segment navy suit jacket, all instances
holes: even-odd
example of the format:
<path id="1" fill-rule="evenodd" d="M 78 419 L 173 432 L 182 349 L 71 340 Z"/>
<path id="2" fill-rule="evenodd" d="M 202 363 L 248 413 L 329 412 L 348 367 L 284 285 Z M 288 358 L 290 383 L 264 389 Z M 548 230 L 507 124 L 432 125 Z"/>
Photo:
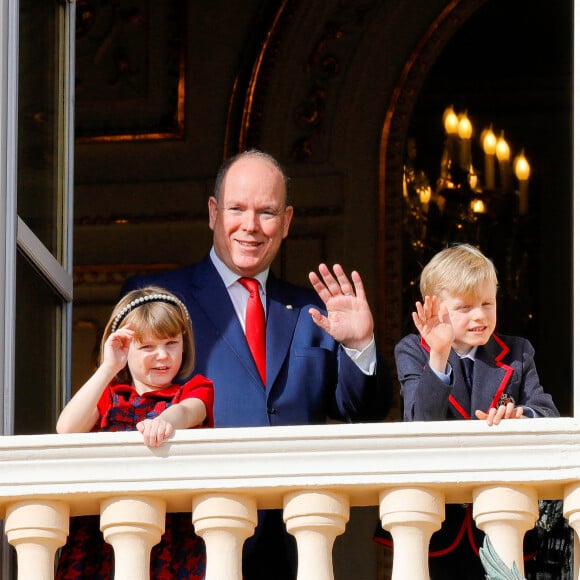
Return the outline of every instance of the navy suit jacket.
<path id="1" fill-rule="evenodd" d="M 419 335 L 411 334 L 402 339 L 395 348 L 395 358 L 404 406 L 404 421 L 424 421 L 458 419 L 475 419 L 475 411 L 479 409 L 485 412 L 496 405 L 503 395 L 511 397 L 516 406 L 524 406 L 533 410 L 539 417 L 559 415 L 551 396 L 544 391 L 540 383 L 534 360 L 534 349 L 529 341 L 521 337 L 494 334 L 486 345 L 478 347 L 473 370 L 473 394 L 469 391 L 462 372 L 459 356 L 452 349 L 448 361 L 452 368 L 451 385 L 446 385 L 429 367 L 429 348 Z"/>
<path id="2" fill-rule="evenodd" d="M 271 272 L 266 285 L 267 307 L 267 373 L 266 388 L 262 383 L 226 287 L 210 259 L 207 255 L 201 262 L 181 268 L 147 276 L 129 278 L 123 288 L 122 293 L 151 284 L 160 286 L 174 293 L 184 301 L 192 318 L 196 351 L 195 372 L 210 378 L 214 384 L 214 414 L 216 427 L 263 426 L 325 423 L 328 417 L 348 422 L 384 420 L 390 406 L 392 385 L 384 360 L 377 355 L 377 374 L 370 377 L 361 372 L 335 340 L 314 324 L 308 310 L 312 305 L 323 311 L 324 307 L 315 291 L 280 281 Z"/>

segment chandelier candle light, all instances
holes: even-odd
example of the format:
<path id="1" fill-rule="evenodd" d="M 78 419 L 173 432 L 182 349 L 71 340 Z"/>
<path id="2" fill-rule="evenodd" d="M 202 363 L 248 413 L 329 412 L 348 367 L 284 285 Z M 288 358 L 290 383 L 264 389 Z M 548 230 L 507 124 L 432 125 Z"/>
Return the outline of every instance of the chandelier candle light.
<path id="1" fill-rule="evenodd" d="M 403 231 L 410 250 L 404 259 L 408 278 L 403 286 L 410 304 L 417 298 L 417 287 L 420 275 L 420 265 L 441 249 L 453 243 L 466 242 L 479 247 L 492 258 L 502 281 L 502 299 L 506 309 L 515 320 L 529 322 L 528 287 L 531 242 L 536 234 L 533 215 L 529 215 L 529 188 L 531 169 L 523 150 L 515 158 L 503 131 L 495 131 L 489 122 L 481 132 L 464 111 L 457 115 L 452 105 L 445 109 L 443 116 L 444 140 L 442 148 L 438 176 L 430 176 L 424 167 L 431 167 L 436 160 L 427 158 L 423 167 L 419 161 L 416 138 L 410 135 L 406 144 L 407 154 L 403 170 Z M 482 150 L 472 150 L 473 135 L 479 135 L 478 144 Z"/>
<path id="2" fill-rule="evenodd" d="M 516 193 L 519 197 L 518 212 L 522 217 L 528 213 L 528 204 L 530 167 L 523 151 L 514 159 L 512 170 L 511 149 L 502 131 L 498 138 L 494 132 L 491 124 L 481 132 L 480 141 L 484 156 L 484 175 L 483 190 L 480 185 L 478 173 L 473 166 L 471 144 L 472 140 L 473 126 L 466 113 L 456 114 L 452 105 L 445 109 L 443 117 L 446 138 L 442 160 L 438 190 L 464 188 L 476 195 L 484 191 L 491 193 L 499 190 L 504 195 L 513 193 L 512 181 L 514 173 L 517 178 L 519 187 Z M 495 173 L 496 159 L 499 169 L 499 188 L 495 182 Z M 480 214 L 485 212 L 480 202 L 477 206 Z"/>
<path id="3" fill-rule="evenodd" d="M 510 187 L 511 167 L 510 162 L 511 151 L 502 131 L 501 135 L 497 142 L 496 149 L 496 155 L 498 160 L 500 173 L 500 185 L 502 193 L 506 193 L 509 191 Z"/>
<path id="4" fill-rule="evenodd" d="M 528 190 L 530 171 L 530 167 L 528 162 L 524 155 L 524 150 L 514 159 L 514 171 L 519 183 L 519 214 L 523 216 L 528 213 Z"/>
<path id="5" fill-rule="evenodd" d="M 493 131 L 492 125 L 490 127 L 484 130 L 481 135 L 481 141 L 485 156 L 484 164 L 485 188 L 490 190 L 494 188 L 495 182 L 495 160 L 497 143 L 497 139 Z"/>

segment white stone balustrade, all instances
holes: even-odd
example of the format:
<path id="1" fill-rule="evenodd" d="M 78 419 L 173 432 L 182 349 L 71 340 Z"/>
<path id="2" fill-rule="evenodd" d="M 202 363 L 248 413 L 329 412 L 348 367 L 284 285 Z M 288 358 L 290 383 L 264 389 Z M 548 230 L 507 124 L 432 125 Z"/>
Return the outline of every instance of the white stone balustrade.
<path id="1" fill-rule="evenodd" d="M 284 518 L 288 532 L 295 536 L 300 557 L 298 563 L 297 580 L 333 580 L 332 546 L 337 535 L 344 533 L 349 514 L 349 504 L 347 495 L 334 493 L 324 490 L 314 492 L 310 491 L 296 491 L 284 497 Z"/>
<path id="2" fill-rule="evenodd" d="M 115 557 L 115 580 L 150 580 L 149 556 L 151 549 L 155 544 L 159 543 L 165 527 L 165 500 L 153 497 L 112 497 L 101 501 L 100 514 L 101 530 L 106 541 L 113 546 Z"/>
<path id="3" fill-rule="evenodd" d="M 515 563 L 522 576 L 524 572 L 524 565 L 522 549 L 525 532 L 533 527 L 538 517 L 538 497 L 535 489 L 527 486 L 516 487 L 496 485 L 492 485 L 474 489 L 473 516 L 478 527 L 487 534 L 494 548 L 503 561 L 509 564 Z"/>
<path id="4" fill-rule="evenodd" d="M 30 499 L 9 504 L 6 511 L 5 530 L 8 540 L 16 549 L 18 561 L 18 580 L 24 580 L 34 578 L 40 580 L 48 580 L 53 578 L 55 553 L 57 549 L 65 544 L 69 528 L 69 509 L 67 504 L 62 502 Z"/>
<path id="5" fill-rule="evenodd" d="M 222 493 L 220 494 L 205 494 L 197 497 L 193 500 L 192 511 L 192 519 L 197 534 L 203 538 L 206 546 L 207 563 L 206 570 L 206 580 L 242 580 L 242 549 L 245 539 L 251 536 L 257 523 L 257 502 L 253 497 L 249 496 Z"/>
<path id="6" fill-rule="evenodd" d="M 20 580 L 52 578 L 55 552 L 67 539 L 69 516 L 100 513 L 102 530 L 115 549 L 117 563 L 116 580 L 147 578 L 149 550 L 162 535 L 165 511 L 191 511 L 196 531 L 205 539 L 208 555 L 207 580 L 240 580 L 242 542 L 253 533 L 257 509 L 283 508 L 288 531 L 296 536 L 299 558 L 298 580 L 333 580 L 332 551 L 335 538 L 344 531 L 352 506 L 377 506 L 377 517 L 395 538 L 393 580 L 427 578 L 427 544 L 444 516 L 444 503 L 474 503 L 474 517 L 506 564 L 522 567 L 522 538 L 537 516 L 537 499 L 564 499 L 565 515 L 578 533 L 580 524 L 580 421 L 562 418 L 509 421 L 492 428 L 481 422 L 394 423 L 180 431 L 160 449 L 147 449 L 138 433 L 111 433 L 0 437 L 0 512 L 8 540 L 16 549 Z"/>
<path id="7" fill-rule="evenodd" d="M 433 533 L 440 528 L 445 515 L 445 500 L 442 492 L 435 489 L 406 487 L 389 489 L 380 494 L 380 515 L 383 528 L 389 531 L 393 537 L 394 545 L 392 580 L 404 580 L 410 578 L 418 580 L 429 580 L 428 567 L 428 553 L 429 541 Z"/>

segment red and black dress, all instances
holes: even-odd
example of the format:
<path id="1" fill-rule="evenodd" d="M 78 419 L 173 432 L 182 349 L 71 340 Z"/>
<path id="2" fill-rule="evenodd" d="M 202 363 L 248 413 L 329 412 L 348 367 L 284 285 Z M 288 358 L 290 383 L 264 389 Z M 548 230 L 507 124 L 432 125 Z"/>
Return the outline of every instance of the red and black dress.
<path id="1" fill-rule="evenodd" d="M 207 418 L 201 427 L 213 427 L 213 383 L 201 375 L 196 375 L 183 386 L 175 385 L 139 395 L 132 386 L 119 384 L 107 387 L 98 403 L 99 419 L 92 432 L 136 430 L 136 424 L 142 420 L 154 418 L 171 405 L 189 398 L 198 398 L 206 405 Z M 150 570 L 151 578 L 155 580 L 204 579 L 206 555 L 204 542 L 194 532 L 190 513 L 167 513 L 165 531 L 159 543 L 152 548 Z M 56 580 L 111 580 L 114 575 L 113 547 L 104 541 L 99 525 L 99 515 L 72 517 L 68 540 L 61 552 L 56 575 Z"/>

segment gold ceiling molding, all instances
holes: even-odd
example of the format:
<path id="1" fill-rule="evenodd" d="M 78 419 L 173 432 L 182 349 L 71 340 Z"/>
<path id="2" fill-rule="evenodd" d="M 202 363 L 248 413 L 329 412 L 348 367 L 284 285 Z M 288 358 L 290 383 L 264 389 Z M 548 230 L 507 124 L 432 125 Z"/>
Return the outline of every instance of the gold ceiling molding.
<path id="1" fill-rule="evenodd" d="M 108 286 L 112 285 L 119 286 L 130 276 L 137 275 L 146 275 L 158 272 L 177 268 L 180 264 L 172 263 L 157 263 L 155 264 L 114 264 L 92 265 L 80 265 L 74 267 L 74 284 L 75 288 L 85 285 L 96 286 Z"/>
<path id="2" fill-rule="evenodd" d="M 121 226 L 142 224 L 153 225 L 157 225 L 169 223 L 206 223 L 208 218 L 207 210 L 197 212 L 192 212 L 178 211 L 170 213 L 159 213 L 153 214 L 139 213 L 130 213 L 114 215 L 86 215 L 75 218 L 75 227 L 84 226 Z"/>
<path id="3" fill-rule="evenodd" d="M 348 2 L 340 2 L 333 12 L 329 14 L 322 28 L 322 32 L 313 45 L 305 67 L 307 75 L 305 86 L 305 94 L 294 110 L 293 116 L 298 135 L 294 140 L 291 153 L 292 159 L 299 162 L 311 160 L 315 157 L 319 160 L 326 157 L 326 151 L 321 139 L 324 129 L 325 115 L 331 95 L 332 89 L 338 86 L 336 80 L 344 71 L 343 63 L 347 62 L 372 18 L 383 2 L 379 0 L 361 0 Z"/>
<path id="4" fill-rule="evenodd" d="M 337 76 L 343 72 L 343 64 L 354 49 L 357 41 L 374 13 L 382 4 L 382 0 L 359 0 L 346 3 L 342 2 L 329 14 L 320 28 L 322 32 L 313 42 L 307 61 L 304 65 L 304 95 L 294 109 L 293 118 L 297 133 L 290 152 L 291 157 L 296 161 L 305 161 L 325 155 L 319 137 L 322 131 L 329 94 Z M 264 97 L 271 78 L 271 73 L 285 30 L 286 23 L 291 22 L 302 0 L 281 0 L 270 21 L 254 62 L 245 93 L 237 147 L 238 151 L 259 145 L 262 126 Z M 237 92 L 242 90 L 240 76 L 235 82 L 230 101 L 224 153 L 227 157 L 229 138 L 235 131 L 233 119 Z"/>
<path id="5" fill-rule="evenodd" d="M 185 48 L 186 4 L 180 0 L 166 0 L 159 2 L 135 0 L 128 5 L 112 0 L 77 0 L 75 94 L 75 130 L 77 143 L 138 141 L 149 140 L 175 140 L 184 138 L 185 116 Z"/>

